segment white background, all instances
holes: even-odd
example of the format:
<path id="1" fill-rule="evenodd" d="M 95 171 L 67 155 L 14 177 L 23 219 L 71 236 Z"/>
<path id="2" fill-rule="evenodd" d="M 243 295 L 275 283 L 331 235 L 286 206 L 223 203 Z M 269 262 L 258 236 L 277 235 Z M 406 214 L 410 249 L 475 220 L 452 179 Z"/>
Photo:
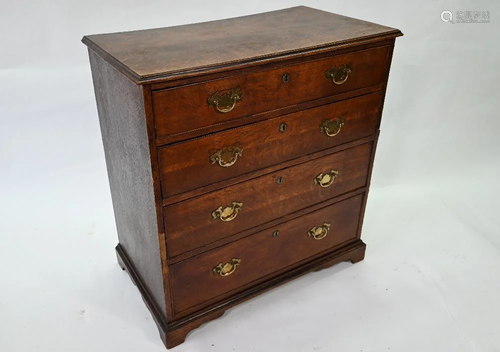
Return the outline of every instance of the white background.
<path id="1" fill-rule="evenodd" d="M 153 320 L 126 273 L 119 270 L 114 253 L 117 238 L 86 48 L 80 42 L 82 35 L 176 25 L 239 16 L 302 4 L 402 29 L 405 36 L 397 39 L 363 233 L 368 248 L 365 261 L 355 265 L 346 263 L 303 277 L 228 311 L 225 316 L 194 331 L 176 351 L 335 351 L 347 352 L 388 351 L 500 351 L 500 240 L 499 233 L 500 159 L 500 97 L 499 2 L 491 1 L 248 1 L 190 1 L 105 0 L 1 1 L 0 12 L 0 351 L 164 351 Z M 441 11 L 490 10 L 490 24 L 454 24 L 441 22 Z"/>

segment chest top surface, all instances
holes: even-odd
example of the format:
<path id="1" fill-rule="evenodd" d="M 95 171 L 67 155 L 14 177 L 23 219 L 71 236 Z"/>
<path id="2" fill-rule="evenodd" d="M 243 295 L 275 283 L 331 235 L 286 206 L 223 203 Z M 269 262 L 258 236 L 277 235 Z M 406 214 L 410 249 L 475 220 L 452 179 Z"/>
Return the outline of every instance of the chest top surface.
<path id="1" fill-rule="evenodd" d="M 116 33 L 84 36 L 82 42 L 138 84 L 196 72 L 201 73 L 216 69 L 230 68 L 253 61 L 265 60 L 312 50 L 339 46 L 359 41 L 391 36 L 395 37 L 401 35 L 400 30 L 303 6 L 229 19 L 171 27 Z"/>

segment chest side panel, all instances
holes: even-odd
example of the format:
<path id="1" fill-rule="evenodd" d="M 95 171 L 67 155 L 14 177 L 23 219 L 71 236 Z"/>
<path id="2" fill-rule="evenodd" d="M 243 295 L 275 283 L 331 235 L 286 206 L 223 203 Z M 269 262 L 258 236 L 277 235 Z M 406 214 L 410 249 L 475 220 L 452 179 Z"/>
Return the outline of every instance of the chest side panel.
<path id="1" fill-rule="evenodd" d="M 136 85 L 94 53 L 89 51 L 90 60 L 108 174 L 119 240 L 121 246 L 154 300 L 156 305 L 162 312 L 166 311 L 157 223 L 150 154 L 147 134 L 142 87 Z"/>

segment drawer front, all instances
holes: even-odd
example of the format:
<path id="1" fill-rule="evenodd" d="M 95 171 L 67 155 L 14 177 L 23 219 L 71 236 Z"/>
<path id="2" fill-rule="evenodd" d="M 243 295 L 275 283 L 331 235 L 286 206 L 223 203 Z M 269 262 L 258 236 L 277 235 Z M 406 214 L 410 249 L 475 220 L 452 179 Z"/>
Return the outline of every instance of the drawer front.
<path id="1" fill-rule="evenodd" d="M 177 203 L 164 208 L 168 256 L 173 257 L 270 221 L 366 185 L 370 159 L 373 144 L 371 142 L 323 157 L 250 180 L 195 198 Z"/>
<path id="2" fill-rule="evenodd" d="M 382 94 L 374 93 L 264 121 L 170 146 L 159 148 L 160 171 L 162 182 L 162 193 L 165 198 L 280 163 L 341 144 L 374 134 L 378 127 Z"/>
<path id="3" fill-rule="evenodd" d="M 157 91 L 153 93 L 154 111 L 157 137 L 172 135 L 217 124 L 251 115 L 365 87 L 376 85 L 384 82 L 388 68 L 389 46 L 384 46 L 371 49 L 340 55 L 279 68 L 270 69 L 244 75 L 239 75 L 207 82 Z"/>
<path id="4" fill-rule="evenodd" d="M 345 242 L 356 238 L 363 197 L 362 194 L 343 201 L 250 236 L 182 262 L 170 266 L 170 274 L 174 309 L 177 313 L 233 290 L 269 275 L 281 269 L 291 267 L 298 262 L 325 251 Z"/>

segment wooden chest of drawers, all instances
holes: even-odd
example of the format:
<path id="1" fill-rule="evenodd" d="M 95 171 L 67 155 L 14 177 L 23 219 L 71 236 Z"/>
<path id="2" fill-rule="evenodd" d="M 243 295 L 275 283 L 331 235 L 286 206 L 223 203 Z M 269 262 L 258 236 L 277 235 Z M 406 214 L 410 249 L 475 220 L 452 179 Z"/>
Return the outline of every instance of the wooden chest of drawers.
<path id="1" fill-rule="evenodd" d="M 305 7 L 294 8 L 215 22 L 142 31 L 85 36 L 82 40 L 88 47 L 118 233 L 120 243 L 116 248 L 120 265 L 128 271 L 157 322 L 163 340 L 168 348 L 182 343 L 187 333 L 203 323 L 220 316 L 230 307 L 298 276 L 346 260 L 357 262 L 364 258 L 365 244 L 359 239 L 395 38 L 403 34 L 398 30 Z"/>

